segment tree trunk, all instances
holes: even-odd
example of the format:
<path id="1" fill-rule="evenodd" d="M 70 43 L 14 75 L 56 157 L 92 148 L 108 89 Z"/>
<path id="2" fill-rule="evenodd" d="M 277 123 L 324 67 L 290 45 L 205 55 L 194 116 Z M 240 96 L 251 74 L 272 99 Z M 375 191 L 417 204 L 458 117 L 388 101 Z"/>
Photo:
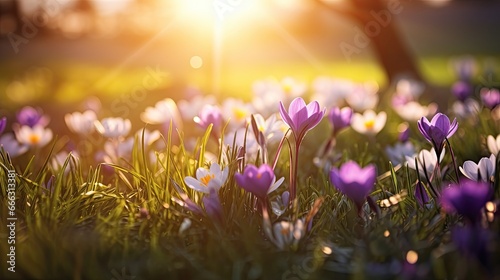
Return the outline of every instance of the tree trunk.
<path id="1" fill-rule="evenodd" d="M 400 35 L 395 18 L 404 8 L 397 0 L 351 0 L 346 7 L 334 6 L 337 4 L 328 5 L 321 0 L 315 0 L 319 3 L 333 11 L 349 18 L 354 21 L 359 23 L 362 30 L 369 39 L 375 52 L 377 58 L 386 73 L 389 82 L 395 82 L 399 77 L 403 76 L 421 81 L 423 80 L 419 70 L 409 49 Z"/>
<path id="2" fill-rule="evenodd" d="M 0 17 L 3 16 L 9 16 L 13 18 L 14 24 L 15 26 L 13 31 L 18 30 L 21 28 L 21 23 L 22 25 L 21 18 L 22 16 L 19 3 L 18 0 L 13 0 L 11 1 L 7 1 L 3 3 L 0 4 Z"/>
<path id="3" fill-rule="evenodd" d="M 380 31 L 371 33 L 375 36 L 370 36 L 371 42 L 378 60 L 383 67 L 390 82 L 394 82 L 398 77 L 403 76 L 422 81 L 422 77 L 411 53 L 400 34 L 394 17 L 404 9 L 399 2 L 391 1 L 387 2 L 383 0 L 352 0 L 352 4 L 356 10 L 363 11 L 356 19 L 361 25 L 365 34 L 371 32 L 365 30 L 378 24 L 379 29 L 372 28 L 372 31 Z M 394 3 L 400 4 L 396 7 Z"/>

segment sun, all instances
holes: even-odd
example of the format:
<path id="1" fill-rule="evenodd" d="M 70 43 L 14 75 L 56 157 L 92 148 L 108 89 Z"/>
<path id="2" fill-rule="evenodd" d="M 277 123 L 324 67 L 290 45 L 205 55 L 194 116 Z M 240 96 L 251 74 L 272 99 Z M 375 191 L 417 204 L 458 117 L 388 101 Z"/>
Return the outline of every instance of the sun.
<path id="1" fill-rule="evenodd" d="M 269 7 L 268 2 L 261 0 L 254 0 L 250 1 L 242 0 L 214 0 L 210 1 L 202 0 L 174 0 L 174 7 L 176 16 L 183 20 L 192 21 L 193 23 L 206 24 L 216 21 L 223 22 L 231 25 L 240 23 L 249 19 L 254 19 Z"/>
<path id="2" fill-rule="evenodd" d="M 197 22 L 201 22 L 212 21 L 215 17 L 215 12 L 214 7 L 212 1 L 196 0 L 175 0 L 174 5 L 175 12 L 176 16 L 182 19 L 191 20 Z"/>

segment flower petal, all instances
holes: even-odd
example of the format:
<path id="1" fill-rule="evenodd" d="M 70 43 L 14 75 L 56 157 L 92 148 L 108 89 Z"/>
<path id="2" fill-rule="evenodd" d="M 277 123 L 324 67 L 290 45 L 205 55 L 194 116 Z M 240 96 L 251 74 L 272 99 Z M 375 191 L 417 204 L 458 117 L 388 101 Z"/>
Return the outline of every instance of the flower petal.
<path id="1" fill-rule="evenodd" d="M 306 108 L 306 104 L 304 100 L 300 97 L 296 97 L 290 104 L 288 113 L 292 119 L 294 116 L 295 115 L 304 108 Z M 307 113 L 307 108 L 306 111 Z"/>
<path id="2" fill-rule="evenodd" d="M 186 176 L 188 177 L 185 177 L 184 181 L 188 187 L 189 187 L 197 191 L 205 193 L 209 193 L 209 188 L 206 187 L 202 185 L 199 181 L 194 178 L 190 176 Z"/>
<path id="3" fill-rule="evenodd" d="M 273 184 L 271 186 L 268 191 L 268 194 L 272 192 L 278 188 L 283 183 L 284 179 L 284 177 L 281 178 Z"/>
<path id="4" fill-rule="evenodd" d="M 295 130 L 295 126 L 287 111 L 286 111 L 282 102 L 280 102 L 280 114 L 284 122 L 293 130 Z"/>

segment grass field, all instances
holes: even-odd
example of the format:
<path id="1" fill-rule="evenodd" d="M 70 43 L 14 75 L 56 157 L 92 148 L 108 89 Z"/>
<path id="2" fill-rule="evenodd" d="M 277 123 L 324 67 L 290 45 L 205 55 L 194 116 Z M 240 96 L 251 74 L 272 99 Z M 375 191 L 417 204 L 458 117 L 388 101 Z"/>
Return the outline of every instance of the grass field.
<path id="1" fill-rule="evenodd" d="M 499 168 L 488 168 L 488 177 L 478 188 L 487 188 L 492 192 L 485 202 L 472 194 L 464 194 L 463 201 L 451 208 L 443 204 L 450 184 L 463 187 L 464 174 L 457 170 L 468 160 L 478 163 L 480 159 L 494 154 L 487 144 L 487 136 L 495 137 L 500 133 L 498 116 L 483 104 L 467 118 L 451 110 L 441 112 L 458 121 L 457 131 L 446 137 L 444 159 L 428 174 L 421 176 L 406 163 L 391 163 L 384 149 L 398 142 L 398 126 L 405 120 L 397 114 L 390 101 L 394 89 L 388 86 L 380 67 L 370 62 L 325 62 L 326 72 L 298 63 L 271 65 L 244 65 L 222 68 L 219 104 L 232 95 L 248 101 L 254 98 L 251 87 L 254 81 L 272 76 L 280 79 L 289 75 L 309 84 L 306 96 L 311 94 L 310 84 L 319 74 L 362 82 L 372 80 L 380 84 L 382 98 L 374 110 L 387 112 L 387 119 L 379 133 L 363 134 L 350 127 L 335 135 L 333 152 L 326 159 L 330 165 L 318 167 L 313 163 L 323 144 L 332 137 L 332 128 L 327 116 L 306 135 L 299 152 L 293 148 L 298 143 L 291 133 L 276 142 L 258 146 L 257 152 L 242 152 L 247 146 L 238 141 L 230 127 L 211 125 L 201 128 L 191 119 L 185 119 L 182 128 L 168 129 L 169 122 L 147 125 L 139 117 L 145 108 L 164 98 L 183 99 L 186 86 L 195 85 L 209 93 L 213 85 L 210 72 L 193 72 L 182 76 L 173 69 L 142 98 L 134 97 L 132 88 L 143 85 L 148 74 L 144 67 L 130 67 L 114 72 L 112 67 L 84 63 L 48 62 L 31 67 L 10 60 L 1 70 L 0 88 L 2 93 L 0 116 L 7 116 L 7 133 L 15 129 L 16 113 L 25 105 L 39 106 L 51 119 L 48 126 L 54 133 L 53 139 L 42 147 L 31 147 L 26 153 L 14 158 L 0 148 L 1 212 L 2 225 L 15 222 L 15 230 L 3 225 L 0 231 L 1 279 L 357 279 L 494 279 L 500 276 L 499 268 L 494 265 L 500 259 L 498 206 L 500 197 Z M 115 102 L 127 109 L 126 117 L 132 121 L 132 130 L 119 137 L 111 138 L 95 131 L 80 136 L 69 132 L 64 121 L 65 114 L 83 110 L 82 101 L 89 96 L 97 96 L 103 105 L 98 120 L 113 116 Z M 376 174 L 367 198 L 362 196 L 361 207 L 351 193 L 333 184 L 330 168 L 340 168 L 351 160 L 363 167 L 373 166 Z M 284 177 L 284 182 L 277 190 L 263 197 L 247 190 L 237 180 L 237 174 L 244 174 L 247 165 L 260 165 L 277 161 L 273 169 L 276 179 Z M 451 70 L 449 57 L 427 58 L 420 60 L 422 72 L 431 84 L 445 89 L 450 105 L 455 99 L 448 89 L 457 79 Z M 185 177 L 196 175 L 198 168 L 209 168 L 214 162 L 227 169 L 227 178 L 215 193 L 202 193 L 187 185 Z M 105 162 L 98 155 L 112 157 L 106 147 L 118 150 L 131 134 L 145 127 L 163 133 L 153 144 L 140 145 L 147 136 L 138 133 L 132 149 Z M 434 146 L 420 132 L 415 121 L 408 121 L 410 143 L 417 152 Z M 283 195 L 297 185 L 297 200 L 288 207 Z M 76 156 L 65 156 L 58 167 L 53 164 L 53 157 L 63 151 L 71 152 Z M 473 84 L 483 88 L 489 80 L 479 73 L 473 79 Z M 420 181 L 428 198 L 423 204 L 416 193 Z M 256 131 L 249 125 L 245 137 L 252 140 Z M 475 91 L 471 97 L 481 103 L 479 93 Z M 227 132 L 225 145 L 217 138 Z M 477 211 L 470 216 L 467 202 Z M 202 177 L 199 182 L 210 182 L 210 177 Z M 14 260 L 15 273 L 8 269 L 14 266 L 8 260 Z M 273 114 L 279 117 L 277 105 Z M 356 181 L 361 173 L 349 179 Z"/>

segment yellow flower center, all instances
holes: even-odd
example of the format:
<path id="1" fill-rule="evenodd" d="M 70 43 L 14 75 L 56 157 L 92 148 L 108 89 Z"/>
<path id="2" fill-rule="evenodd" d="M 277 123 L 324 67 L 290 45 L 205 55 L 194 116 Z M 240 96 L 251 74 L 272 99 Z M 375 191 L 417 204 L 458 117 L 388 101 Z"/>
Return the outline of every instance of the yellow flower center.
<path id="1" fill-rule="evenodd" d="M 293 88 L 292 84 L 290 83 L 287 83 L 283 84 L 283 89 L 286 94 L 290 94 Z"/>
<path id="2" fill-rule="evenodd" d="M 371 119 L 370 120 L 366 120 L 364 123 L 365 127 L 369 130 L 373 129 L 375 124 L 375 120 Z"/>
<path id="3" fill-rule="evenodd" d="M 213 179 L 214 179 L 215 175 L 213 174 L 207 174 L 207 175 L 201 178 L 200 181 L 204 186 L 207 186 L 209 182 Z"/>
<path id="4" fill-rule="evenodd" d="M 33 134 L 29 136 L 29 142 L 33 145 L 35 145 L 39 143 L 41 139 L 41 137 L 39 135 Z"/>
<path id="5" fill-rule="evenodd" d="M 247 115 L 246 111 L 244 109 L 240 108 L 234 108 L 233 111 L 234 115 L 238 121 L 244 120 Z"/>

